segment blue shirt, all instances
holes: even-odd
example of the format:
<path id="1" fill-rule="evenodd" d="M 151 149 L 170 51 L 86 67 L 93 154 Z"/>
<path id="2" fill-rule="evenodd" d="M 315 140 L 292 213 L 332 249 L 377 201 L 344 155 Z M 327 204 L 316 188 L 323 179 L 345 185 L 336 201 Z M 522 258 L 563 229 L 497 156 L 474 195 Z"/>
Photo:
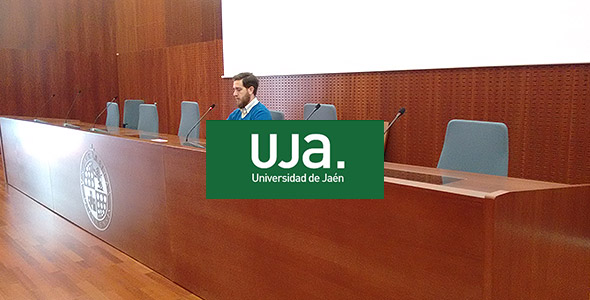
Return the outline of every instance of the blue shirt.
<path id="1" fill-rule="evenodd" d="M 234 110 L 228 117 L 227 120 L 272 120 L 271 114 L 267 108 L 260 102 L 254 106 L 243 119 L 242 116 L 242 112 L 239 108 Z"/>

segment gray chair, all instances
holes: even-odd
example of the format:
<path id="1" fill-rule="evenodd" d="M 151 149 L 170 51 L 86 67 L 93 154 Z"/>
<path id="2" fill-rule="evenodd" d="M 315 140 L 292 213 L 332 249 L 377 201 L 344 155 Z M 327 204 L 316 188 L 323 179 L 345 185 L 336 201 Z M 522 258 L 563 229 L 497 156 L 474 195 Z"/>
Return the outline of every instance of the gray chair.
<path id="1" fill-rule="evenodd" d="M 330 104 L 321 104 L 321 107 L 313 114 L 309 120 L 337 120 L 337 115 L 335 106 Z M 312 104 L 308 103 L 304 105 L 304 115 L 303 119 L 305 120 L 314 110 L 317 104 Z"/>
<path id="2" fill-rule="evenodd" d="M 126 99 L 124 104 L 123 127 L 133 129 L 138 129 L 139 113 L 139 106 L 145 102 L 142 100 L 134 100 Z"/>
<path id="3" fill-rule="evenodd" d="M 197 102 L 187 101 L 183 101 L 181 104 L 181 116 L 179 128 L 178 132 L 178 136 L 183 140 L 185 140 L 188 133 L 191 128 L 195 125 L 199 118 L 199 106 Z M 190 134 L 189 139 L 197 140 L 199 136 L 199 125 Z"/>
<path id="4" fill-rule="evenodd" d="M 284 120 L 284 113 L 280 111 L 270 110 L 269 109 L 271 116 L 272 120 Z"/>
<path id="5" fill-rule="evenodd" d="M 139 104 L 139 113 L 138 128 L 136 128 L 142 132 L 157 133 L 159 132 L 158 114 L 156 104 Z"/>
<path id="6" fill-rule="evenodd" d="M 444 142 L 437 168 L 503 176 L 507 176 L 508 172 L 508 153 L 509 149 L 508 140 L 508 131 L 507 126 L 503 123 L 466 120 L 452 120 L 448 123 Z"/>
<path id="7" fill-rule="evenodd" d="M 119 127 L 119 117 L 120 117 L 118 104 L 113 102 L 107 102 L 107 114 L 106 121 L 105 125 L 108 127 Z"/>

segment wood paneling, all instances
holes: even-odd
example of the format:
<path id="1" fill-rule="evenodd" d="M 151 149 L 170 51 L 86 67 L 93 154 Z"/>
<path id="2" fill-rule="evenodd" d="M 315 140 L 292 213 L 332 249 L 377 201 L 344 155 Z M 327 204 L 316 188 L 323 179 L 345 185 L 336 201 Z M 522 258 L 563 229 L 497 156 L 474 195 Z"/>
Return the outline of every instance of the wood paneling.
<path id="1" fill-rule="evenodd" d="M 22 1 L 8 0 L 2 2 L 0 12 L 0 48 L 46 50 L 84 52 L 107 52 L 111 53 L 114 51 L 115 29 L 114 0 L 56 0 L 52 1 L 40 0 L 28 0 Z"/>
<path id="2" fill-rule="evenodd" d="M 196 1 L 192 0 L 171 0 L 167 1 L 159 0 L 155 1 L 149 0 L 122 0 L 116 2 L 117 36 L 117 49 L 118 53 L 134 52 L 143 50 L 207 42 L 221 39 L 221 1 L 217 0 L 213 1 L 207 0 Z"/>
<path id="3" fill-rule="evenodd" d="M 69 118 L 92 121 L 108 100 L 116 94 L 118 89 L 115 50 L 114 0 L 72 1 L 61 0 L 53 1 L 11 1 L 2 1 L 0 11 L 0 67 L 2 102 L 0 114 L 22 115 L 64 118 L 77 90 L 83 90 Z M 52 94 L 56 94 L 50 105 L 43 107 Z"/>
<path id="4" fill-rule="evenodd" d="M 218 106 L 207 118 L 218 119 L 223 117 L 223 108 L 220 104 L 220 92 L 221 76 L 223 71 L 222 58 L 220 1 L 187 1 L 183 0 L 160 1 L 124 0 L 117 3 L 117 37 L 119 84 L 119 94 L 121 99 L 142 99 L 149 103 L 158 102 L 158 110 L 160 118 L 160 132 L 177 134 L 180 118 L 180 103 L 186 100 L 199 102 L 201 114 L 214 102 Z M 201 125 L 200 135 L 204 138 L 206 122 Z"/>
<path id="5" fill-rule="evenodd" d="M 165 47 L 165 21 L 164 0 L 136 0 L 136 14 L 129 17 L 135 17 L 137 29 L 136 30 L 137 36 L 138 50 L 160 48 Z"/>
<path id="6" fill-rule="evenodd" d="M 219 104 L 219 85 L 221 81 L 222 66 L 221 57 L 213 54 L 221 51 L 221 41 L 213 41 L 179 46 L 119 54 L 118 60 L 120 99 L 142 99 L 149 103 L 157 102 L 160 126 L 160 132 L 174 134 L 178 132 L 181 102 L 187 100 L 199 102 L 201 114 L 212 104 Z M 218 108 L 211 112 L 208 118 L 217 119 L 223 117 Z M 205 123 L 201 125 L 204 138 Z"/>
<path id="7" fill-rule="evenodd" d="M 125 252 L 164 276 L 169 276 L 172 271 L 170 264 L 166 263 L 171 254 L 170 249 L 169 229 L 167 225 L 165 179 L 161 174 L 165 173 L 162 148 L 155 144 L 147 148 L 138 146 L 139 141 L 128 139 L 115 141 L 116 137 L 98 134 L 87 134 L 87 130 L 78 130 L 24 121 L 19 124 L 7 122 L 2 117 L 2 140 L 5 151 L 5 167 L 7 171 L 7 182 L 78 226 Z M 112 215 L 104 220 L 110 220 L 108 230 L 98 230 L 89 218 L 81 194 L 81 163 L 85 153 L 92 148 L 101 161 L 100 167 L 110 180 L 105 182 L 104 192 L 112 196 Z M 137 174 L 143 174 L 140 180 L 133 180 Z M 135 153 L 121 157 L 120 153 Z M 83 123 L 88 130 L 90 123 Z"/>
<path id="8" fill-rule="evenodd" d="M 119 95 L 121 99 L 121 106 L 120 111 L 124 110 L 123 99 L 141 99 L 148 103 L 157 103 L 159 122 L 159 132 L 168 132 L 168 103 L 167 80 L 167 61 L 165 48 L 156 49 L 125 53 L 118 56 L 119 88 Z"/>
<path id="9" fill-rule="evenodd" d="M 168 74 L 168 108 L 171 116 L 168 123 L 170 129 L 168 133 L 177 133 L 179 125 L 181 112 L 181 102 L 187 100 L 199 102 L 200 113 L 203 114 L 211 104 L 216 104 L 216 108 L 207 116 L 207 119 L 217 119 L 224 118 L 225 114 L 221 113 L 220 106 L 220 89 L 222 69 L 222 60 L 220 56 L 213 54 L 222 52 L 221 41 L 216 40 L 209 42 L 205 42 L 167 48 Z M 206 126 L 206 120 L 201 125 L 201 136 L 205 138 Z"/>
<path id="10" fill-rule="evenodd" d="M 573 188 L 551 190 L 552 197 L 543 197 L 538 191 L 512 195 L 496 202 L 494 213 L 498 219 L 495 228 L 494 258 L 498 263 L 494 264 L 493 289 L 494 299 L 584 299 L 588 297 L 588 275 L 590 271 L 590 265 L 583 263 L 571 263 L 587 261 L 590 254 L 590 250 L 588 237 L 590 232 L 590 218 L 586 213 L 590 208 L 590 189 L 587 185 Z M 541 285 L 540 280 L 551 279 Z"/>
<path id="11" fill-rule="evenodd" d="M 328 103 L 337 105 L 339 119 L 379 119 L 390 121 L 401 106 L 409 110 L 391 130 L 385 154 L 386 161 L 436 167 L 442 146 L 448 120 L 459 118 L 505 122 L 509 128 L 510 144 L 509 176 L 570 183 L 590 182 L 590 157 L 584 154 L 589 145 L 587 134 L 590 129 L 590 64 L 566 65 L 501 67 L 339 74 L 272 76 L 262 78 L 258 98 L 271 109 L 283 111 L 287 119 L 301 119 L 303 103 Z M 197 100 L 202 110 L 214 102 L 218 107 L 208 118 L 223 119 L 235 108 L 231 87 L 231 80 L 219 80 L 222 73 L 222 53 L 220 1 L 190 1 L 186 0 L 160 1 L 123 0 L 117 3 L 117 48 L 122 54 L 119 59 L 120 94 L 122 98 L 137 98 L 156 99 L 167 107 L 167 132 L 176 134 L 180 117 L 179 103 L 183 100 Z M 153 58 L 159 62 L 152 66 L 159 67 L 165 56 L 167 70 L 152 69 L 148 66 L 136 63 L 141 51 L 156 51 L 157 46 L 165 48 Z M 155 23 L 158 28 L 151 30 L 152 37 L 140 38 L 140 27 Z M 145 72 L 157 73 L 159 81 L 140 74 Z M 154 87 L 165 79 L 167 85 Z M 200 137 L 206 137 L 206 131 L 202 128 Z M 219 86 L 217 91 L 210 87 Z"/>
<path id="12" fill-rule="evenodd" d="M 510 147 L 509 176 L 541 180 L 572 183 L 590 182 L 590 157 L 584 154 L 590 143 L 588 136 L 590 129 L 590 64 L 530 66 L 384 72 L 349 74 L 332 74 L 262 77 L 258 98 L 271 109 L 283 111 L 287 119 L 302 119 L 304 103 L 326 103 L 336 105 L 339 119 L 379 119 L 390 121 L 400 107 L 407 107 L 407 113 L 391 128 L 385 158 L 388 161 L 435 167 L 440 154 L 448 121 L 455 118 L 505 122 L 509 129 Z M 221 90 L 227 114 L 234 105 L 231 95 L 231 79 L 223 81 Z"/>
<path id="13" fill-rule="evenodd" d="M 71 116 L 90 122 L 109 99 L 118 93 L 121 99 L 142 98 L 149 102 L 159 102 L 160 132 L 177 133 L 180 116 L 180 102 L 184 100 L 198 100 L 202 113 L 212 102 L 218 105 L 208 118 L 223 119 L 236 107 L 231 92 L 231 80 L 222 80 L 221 1 L 158 0 L 84 1 L 62 0 L 50 1 L 36 0 L 22 1 L 10 0 L 0 2 L 0 92 L 3 96 L 0 114 L 35 115 L 37 110 L 53 93 L 57 94 L 52 104 L 41 110 L 40 116 L 63 118 L 76 91 L 80 88 L 83 92 Z M 389 121 L 400 107 L 405 106 L 409 110 L 391 130 L 385 158 L 390 161 L 435 167 L 442 147 L 446 123 L 453 118 L 499 121 L 508 124 L 510 137 L 510 176 L 571 183 L 590 182 L 590 158 L 585 151 L 589 144 L 587 134 L 590 130 L 590 64 L 533 66 L 314 75 L 262 77 L 259 99 L 270 108 L 283 111 L 288 119 L 302 119 L 302 104 L 318 102 L 336 104 L 339 119 L 380 119 Z M 203 127 L 201 137 L 207 136 Z M 115 49 L 121 54 L 114 57 Z"/>
<path id="14" fill-rule="evenodd" d="M 142 265 L 130 257 L 53 213 L 10 186 L 5 184 L 3 165 L 0 165 L 0 248 L 0 295 L 7 299 L 200 299 L 157 273 Z"/>
<path id="15" fill-rule="evenodd" d="M 0 59 L 3 63 L 0 73 L 3 79 L 0 83 L 0 91 L 2 95 L 2 106 L 0 106 L 0 113 L 10 115 L 21 115 L 64 118 L 78 90 L 83 90 L 72 111 L 70 118 L 92 122 L 105 103 L 117 93 L 117 78 L 115 60 L 115 56 L 93 53 L 40 50 L 0 49 Z M 49 100 L 52 94 L 56 94 L 55 98 Z"/>
<path id="16" fill-rule="evenodd" d="M 166 47 L 166 38 L 165 7 L 164 0 L 124 0 L 116 2 L 117 52 L 121 53 L 134 52 L 142 50 L 161 48 Z"/>
<path id="17" fill-rule="evenodd" d="M 117 53 L 137 51 L 138 47 L 136 28 L 136 19 L 137 9 L 134 1 L 116 1 L 115 4 L 116 26 L 116 47 Z"/>
<path id="18" fill-rule="evenodd" d="M 168 46 L 180 45 L 217 40 L 221 39 L 221 1 L 216 1 L 204 0 L 200 1 L 188 0 L 170 0 L 166 2 L 166 37 Z"/>

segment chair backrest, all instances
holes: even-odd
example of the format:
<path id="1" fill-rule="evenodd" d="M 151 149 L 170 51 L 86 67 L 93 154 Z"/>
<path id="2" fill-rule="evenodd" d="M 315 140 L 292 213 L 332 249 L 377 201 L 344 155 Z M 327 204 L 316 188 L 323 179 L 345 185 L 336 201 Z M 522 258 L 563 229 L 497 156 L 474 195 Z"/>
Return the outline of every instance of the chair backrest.
<path id="1" fill-rule="evenodd" d="M 335 106 L 330 104 L 321 104 L 321 107 L 313 114 L 309 120 L 337 120 L 337 115 Z M 305 120 L 312 113 L 315 108 L 317 104 L 308 103 L 304 105 L 304 115 L 303 119 Z"/>
<path id="2" fill-rule="evenodd" d="M 187 135 L 190 129 L 195 125 L 199 118 L 199 106 L 197 102 L 187 101 L 182 101 L 181 106 L 181 116 L 179 128 L 178 132 L 178 136 L 184 139 Z M 190 134 L 189 139 L 197 140 L 199 136 L 199 131 L 200 123 Z"/>
<path id="3" fill-rule="evenodd" d="M 146 132 L 158 133 L 159 131 L 158 115 L 157 108 L 155 104 L 139 104 L 139 111 L 138 130 Z"/>
<path id="4" fill-rule="evenodd" d="M 120 118 L 118 104 L 113 102 L 107 102 L 107 114 L 106 121 L 105 125 L 108 127 L 119 127 L 119 116 Z"/>
<path id="5" fill-rule="evenodd" d="M 145 102 L 142 100 L 134 100 L 126 99 L 124 104 L 123 127 L 134 129 L 138 129 L 139 113 L 139 105 Z"/>
<path id="6" fill-rule="evenodd" d="M 443 148 L 439 160 L 437 168 L 463 171 L 486 174 L 505 176 L 508 174 L 508 153 L 509 149 L 508 140 L 508 131 L 507 126 L 503 123 L 466 120 L 452 120 L 448 123 Z"/>
<path id="7" fill-rule="evenodd" d="M 270 110 L 269 109 L 271 116 L 272 120 L 284 120 L 284 113 L 280 111 Z"/>

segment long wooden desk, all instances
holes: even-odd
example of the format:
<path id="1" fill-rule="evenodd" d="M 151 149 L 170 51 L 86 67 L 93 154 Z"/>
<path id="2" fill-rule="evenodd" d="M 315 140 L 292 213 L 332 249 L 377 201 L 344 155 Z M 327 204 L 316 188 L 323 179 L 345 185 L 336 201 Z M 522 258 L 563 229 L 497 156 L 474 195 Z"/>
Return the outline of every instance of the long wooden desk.
<path id="1" fill-rule="evenodd" d="M 121 129 L 115 135 L 88 132 L 89 124 L 80 123 L 81 130 L 36 123 L 23 118 L 0 118 L 1 143 L 7 183 L 41 204 L 205 299 L 588 299 L 590 288 L 590 186 L 558 184 L 389 163 L 384 164 L 384 199 L 368 200 L 260 200 L 209 200 L 205 198 L 206 150 L 182 146 L 177 136 L 159 134 L 169 142 L 159 143 L 137 138 L 137 131 Z M 108 174 L 112 199 L 112 217 L 109 227 L 102 231 L 92 225 L 81 196 L 81 164 L 84 154 L 92 147 Z"/>

